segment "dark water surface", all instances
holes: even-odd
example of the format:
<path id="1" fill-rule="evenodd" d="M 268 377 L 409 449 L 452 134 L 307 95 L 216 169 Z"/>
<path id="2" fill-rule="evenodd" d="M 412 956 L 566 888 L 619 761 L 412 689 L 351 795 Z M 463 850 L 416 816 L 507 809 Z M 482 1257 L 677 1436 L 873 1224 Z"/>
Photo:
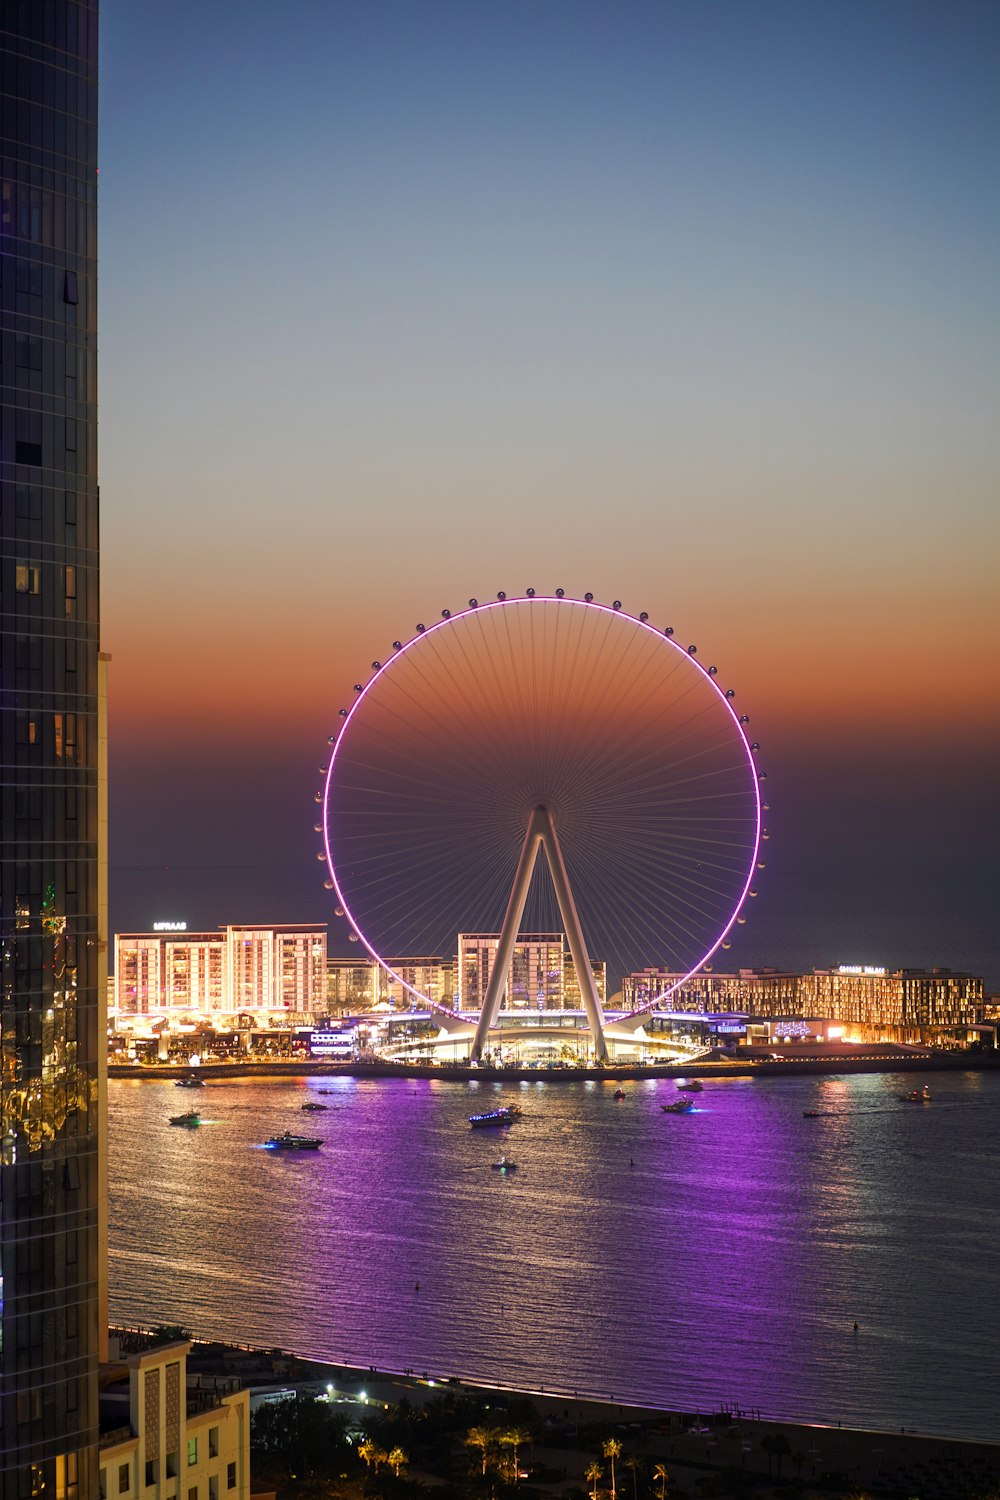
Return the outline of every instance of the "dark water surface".
<path id="1" fill-rule="evenodd" d="M 692 1116 L 667 1116 L 658 1106 L 679 1097 L 671 1080 L 625 1083 L 626 1099 L 613 1100 L 614 1082 L 469 1084 L 416 1080 L 233 1080 L 189 1092 L 161 1082 L 110 1082 L 110 1315 L 122 1323 L 181 1322 L 198 1336 L 280 1347 L 322 1360 L 572 1392 L 691 1411 L 731 1402 L 781 1418 L 912 1429 L 996 1440 L 1000 1435 L 1000 1302 L 996 1290 L 1000 1162 L 1000 1075 L 930 1074 L 932 1104 L 901 1104 L 916 1075 L 707 1081 Z M 471 1130 L 466 1117 L 501 1101 L 521 1103 L 524 1118 L 507 1131 Z M 256 1146 L 283 1128 L 324 1138 L 317 1153 L 277 1155 Z M 197 1105 L 208 1123 L 193 1131 L 169 1127 L 167 1117 Z M 490 1169 L 502 1151 L 519 1164 L 509 1177 Z M 330 1106 L 326 1114 L 299 1111 L 310 1097 Z"/>

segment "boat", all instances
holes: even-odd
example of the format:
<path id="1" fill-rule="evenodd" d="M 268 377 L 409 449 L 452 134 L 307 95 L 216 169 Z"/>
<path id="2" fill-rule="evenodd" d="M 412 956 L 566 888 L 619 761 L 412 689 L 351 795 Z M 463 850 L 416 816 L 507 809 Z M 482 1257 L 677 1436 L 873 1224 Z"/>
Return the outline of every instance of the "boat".
<path id="1" fill-rule="evenodd" d="M 814 1109 L 803 1111 L 803 1117 L 808 1118 L 815 1118 L 820 1116 L 821 1112 L 818 1110 Z"/>
<path id="2" fill-rule="evenodd" d="M 612 1097 L 616 1100 L 620 1100 L 626 1098 L 626 1092 L 621 1088 L 617 1088 L 614 1092 Z"/>
<path id="3" fill-rule="evenodd" d="M 520 1116 L 521 1110 L 517 1105 L 499 1106 L 493 1110 L 468 1117 L 470 1125 L 474 1128 L 489 1126 L 503 1126 L 511 1124 Z"/>
<path id="4" fill-rule="evenodd" d="M 296 1135 L 287 1131 L 278 1136 L 270 1138 L 263 1144 L 269 1149 L 286 1151 L 299 1150 L 316 1150 L 323 1144 L 319 1138 L 313 1138 Z"/>
<path id="5" fill-rule="evenodd" d="M 703 1089 L 703 1084 L 698 1079 L 686 1082 L 678 1082 L 677 1087 L 679 1091 L 688 1092 L 701 1092 Z"/>
<path id="6" fill-rule="evenodd" d="M 175 1086 L 185 1088 L 199 1088 L 205 1086 L 204 1079 L 197 1075 L 192 1074 L 175 1080 Z"/>
<path id="7" fill-rule="evenodd" d="M 492 1170 L 497 1170 L 503 1173 L 509 1172 L 517 1169 L 517 1163 L 509 1160 L 505 1156 L 501 1156 L 499 1159 L 491 1164 Z"/>
<path id="8" fill-rule="evenodd" d="M 315 1101 L 308 1101 L 299 1106 L 303 1111 L 314 1112 L 327 1111 L 330 1107 Z"/>
<path id="9" fill-rule="evenodd" d="M 900 1102 L 931 1102 L 932 1097 L 928 1086 L 925 1084 L 921 1090 L 913 1090 L 908 1093 L 896 1095 Z"/>
<path id="10" fill-rule="evenodd" d="M 678 1114 L 686 1114 L 694 1111 L 694 1105 L 692 1101 L 686 1099 L 660 1106 L 664 1112 Z"/>
<path id="11" fill-rule="evenodd" d="M 201 1118 L 200 1113 L 196 1110 L 191 1110 L 184 1114 L 176 1116 L 170 1118 L 169 1122 L 172 1126 L 189 1127 L 195 1127 L 201 1125 Z"/>

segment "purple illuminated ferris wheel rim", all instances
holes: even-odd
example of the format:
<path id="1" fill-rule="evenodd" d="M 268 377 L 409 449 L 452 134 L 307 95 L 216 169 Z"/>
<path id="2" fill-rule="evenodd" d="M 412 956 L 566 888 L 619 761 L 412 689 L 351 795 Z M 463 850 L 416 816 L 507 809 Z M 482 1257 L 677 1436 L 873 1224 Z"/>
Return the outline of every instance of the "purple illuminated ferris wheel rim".
<path id="1" fill-rule="evenodd" d="M 636 1007 L 651 1010 L 725 947 L 752 889 L 762 834 L 757 748 L 715 674 L 665 631 L 615 605 L 559 593 L 477 600 L 394 643 L 392 656 L 373 665 L 331 741 L 322 801 L 323 858 L 338 908 L 367 952 L 417 1003 L 454 1016 L 457 1009 L 422 992 L 402 973 L 400 959 L 419 953 L 444 957 L 460 931 L 498 931 L 513 869 L 511 858 L 533 803 L 552 805 L 593 958 L 608 957 L 623 973 L 662 968 L 680 976 Z"/>

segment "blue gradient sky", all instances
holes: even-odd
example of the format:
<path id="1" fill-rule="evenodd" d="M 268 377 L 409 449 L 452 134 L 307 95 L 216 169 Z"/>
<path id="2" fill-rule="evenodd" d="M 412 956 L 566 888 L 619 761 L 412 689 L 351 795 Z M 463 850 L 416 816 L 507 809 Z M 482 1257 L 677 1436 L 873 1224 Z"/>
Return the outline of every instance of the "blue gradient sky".
<path id="1" fill-rule="evenodd" d="M 999 985 L 996 768 L 1000 739 L 1000 630 L 998 626 L 1000 11 L 992 4 L 394 4 L 106 3 L 102 6 L 101 373 L 104 640 L 112 656 L 112 927 L 121 930 L 174 914 L 198 923 L 324 917 L 311 831 L 313 779 L 338 708 L 366 664 L 420 620 L 473 594 L 562 586 L 669 618 L 736 682 L 767 752 L 774 812 L 767 882 L 731 956 L 736 962 L 935 961 L 987 969 Z"/>

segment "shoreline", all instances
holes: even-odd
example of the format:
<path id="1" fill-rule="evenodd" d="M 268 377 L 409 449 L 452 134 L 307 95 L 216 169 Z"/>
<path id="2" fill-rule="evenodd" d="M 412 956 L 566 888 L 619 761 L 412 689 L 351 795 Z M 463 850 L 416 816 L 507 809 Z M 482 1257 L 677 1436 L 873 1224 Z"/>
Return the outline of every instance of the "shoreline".
<path id="1" fill-rule="evenodd" d="M 707 1411 L 645 1405 L 574 1391 L 524 1388 L 507 1383 L 321 1361 L 283 1351 L 195 1339 L 188 1367 L 202 1385 L 233 1376 L 252 1393 L 325 1393 L 339 1403 L 378 1407 L 405 1399 L 418 1406 L 447 1392 L 497 1401 L 500 1410 L 511 1400 L 530 1400 L 543 1426 L 533 1451 L 544 1466 L 562 1470 L 561 1480 L 542 1485 L 547 1494 L 579 1494 L 593 1447 L 611 1433 L 621 1436 L 627 1450 L 667 1462 L 675 1479 L 699 1492 L 698 1475 L 732 1475 L 737 1468 L 759 1485 L 767 1484 L 771 1463 L 769 1449 L 783 1438 L 787 1480 L 797 1466 L 801 1495 L 857 1493 L 861 1487 L 874 1496 L 925 1493 L 954 1500 L 983 1494 L 1000 1479 L 1000 1444 L 990 1438 L 957 1436 L 911 1429 L 847 1426 L 831 1421 L 781 1418 L 724 1404 Z M 117 1328 L 114 1333 L 138 1334 L 141 1330 Z"/>
<path id="2" fill-rule="evenodd" d="M 202 1062 L 195 1070 L 187 1065 L 171 1064 L 107 1063 L 107 1077 L 155 1081 L 175 1081 L 193 1071 L 206 1081 L 242 1078 L 350 1077 L 361 1080 L 391 1078 L 500 1083 L 526 1082 L 565 1083 L 584 1081 L 635 1081 L 678 1078 L 778 1077 L 909 1072 L 971 1072 L 1000 1070 L 1000 1053 L 895 1053 L 863 1056 L 849 1054 L 668 1064 L 584 1066 L 553 1069 L 510 1066 L 502 1067 L 379 1062 L 334 1063 L 321 1059 L 291 1059 Z"/>

